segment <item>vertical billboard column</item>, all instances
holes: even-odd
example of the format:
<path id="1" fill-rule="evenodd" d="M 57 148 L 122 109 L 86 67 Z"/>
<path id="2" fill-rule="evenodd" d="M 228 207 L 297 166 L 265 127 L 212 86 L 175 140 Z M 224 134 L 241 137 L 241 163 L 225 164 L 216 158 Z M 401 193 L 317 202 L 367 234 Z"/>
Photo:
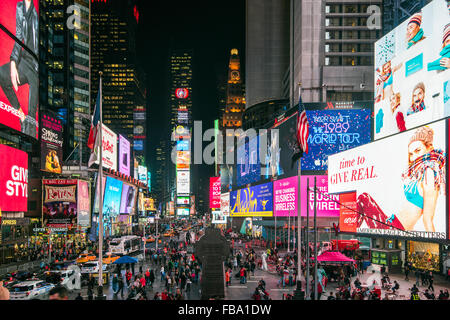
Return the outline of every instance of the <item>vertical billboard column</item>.
<path id="1" fill-rule="evenodd" d="M 221 199 L 220 200 L 221 190 L 221 186 L 220 177 L 211 177 L 210 180 L 210 208 L 213 209 L 220 209 Z"/>
<path id="2" fill-rule="evenodd" d="M 130 153 L 130 142 L 121 135 L 119 135 L 119 172 L 124 174 L 128 176 L 130 176 L 130 167 L 131 169 L 130 160 L 131 160 Z"/>

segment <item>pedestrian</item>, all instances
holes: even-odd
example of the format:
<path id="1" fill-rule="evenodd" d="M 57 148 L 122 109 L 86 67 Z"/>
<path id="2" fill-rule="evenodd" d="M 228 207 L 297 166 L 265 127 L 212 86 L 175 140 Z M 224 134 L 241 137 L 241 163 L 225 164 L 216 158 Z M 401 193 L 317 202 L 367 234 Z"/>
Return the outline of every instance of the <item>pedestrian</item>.
<path id="1" fill-rule="evenodd" d="M 415 275 L 416 283 L 415 281 L 416 286 L 419 286 L 419 282 L 421 273 L 420 273 L 419 269 L 416 268 L 415 271 Z"/>
<path id="2" fill-rule="evenodd" d="M 83 297 L 82 298 L 80 291 L 75 299 L 76 300 L 84 300 Z"/>
<path id="3" fill-rule="evenodd" d="M 150 285 L 150 272 L 148 268 L 145 273 L 145 279 L 147 284 Z"/>
<path id="4" fill-rule="evenodd" d="M 329 296 L 328 296 L 327 300 L 336 300 L 335 295 L 334 297 L 333 292 L 330 292 Z"/>
<path id="5" fill-rule="evenodd" d="M 421 270 L 421 280 L 422 286 L 425 286 L 427 282 L 426 275 L 425 271 L 423 270 Z"/>
<path id="6" fill-rule="evenodd" d="M 118 279 L 117 274 L 114 274 L 112 282 L 112 287 L 114 295 L 116 295 L 118 292 Z"/>
<path id="7" fill-rule="evenodd" d="M 123 292 L 124 284 L 122 276 L 120 276 L 118 280 L 118 290 L 117 295 L 120 291 L 121 297 L 123 300 Z"/>
<path id="8" fill-rule="evenodd" d="M 428 289 L 431 289 L 434 293 L 433 281 L 434 283 L 434 277 L 432 271 L 430 271 L 428 275 L 428 280 L 429 286 L 428 284 Z"/>
<path id="9" fill-rule="evenodd" d="M 151 288 L 152 286 L 153 288 L 153 284 L 155 280 L 155 275 L 153 269 L 151 269 L 150 272 L 149 279 Z"/>
<path id="10" fill-rule="evenodd" d="M 406 282 L 407 281 L 409 281 L 409 280 L 408 276 L 410 271 L 409 266 L 406 262 L 404 269 L 405 277 Z"/>
<path id="11" fill-rule="evenodd" d="M 225 279 L 227 288 L 230 284 L 230 272 L 228 269 L 225 273 Z"/>

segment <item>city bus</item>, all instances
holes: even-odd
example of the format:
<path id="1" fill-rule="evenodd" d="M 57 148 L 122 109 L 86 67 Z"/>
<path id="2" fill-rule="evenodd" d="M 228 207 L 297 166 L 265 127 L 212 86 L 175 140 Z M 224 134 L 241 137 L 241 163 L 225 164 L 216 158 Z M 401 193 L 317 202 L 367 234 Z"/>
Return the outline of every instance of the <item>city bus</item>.
<path id="1" fill-rule="evenodd" d="M 109 244 L 109 252 L 112 254 L 123 255 L 127 255 L 138 251 L 141 250 L 141 245 L 142 242 L 141 237 L 134 235 L 127 235 L 129 236 L 125 236 L 111 240 Z"/>

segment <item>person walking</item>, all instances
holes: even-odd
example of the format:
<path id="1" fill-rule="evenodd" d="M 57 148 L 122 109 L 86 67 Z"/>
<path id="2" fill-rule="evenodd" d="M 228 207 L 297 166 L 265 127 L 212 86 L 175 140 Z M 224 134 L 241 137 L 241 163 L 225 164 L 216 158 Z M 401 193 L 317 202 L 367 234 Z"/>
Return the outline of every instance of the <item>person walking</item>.
<path id="1" fill-rule="evenodd" d="M 428 287 L 429 291 L 431 289 L 434 293 L 433 281 L 434 283 L 434 277 L 432 271 L 430 271 L 428 275 L 428 283 L 429 283 Z"/>
<path id="2" fill-rule="evenodd" d="M 406 263 L 404 268 L 405 278 L 406 281 L 410 281 L 409 280 L 408 276 L 410 271 L 409 265 L 410 264 Z"/>
<path id="3" fill-rule="evenodd" d="M 118 290 L 117 295 L 120 291 L 121 296 L 122 300 L 124 296 L 123 297 L 123 292 L 124 284 L 122 276 L 121 275 L 118 279 Z"/>
<path id="4" fill-rule="evenodd" d="M 155 280 L 155 275 L 153 269 L 151 269 L 150 272 L 149 279 L 150 283 L 150 287 L 153 288 L 153 284 Z"/>

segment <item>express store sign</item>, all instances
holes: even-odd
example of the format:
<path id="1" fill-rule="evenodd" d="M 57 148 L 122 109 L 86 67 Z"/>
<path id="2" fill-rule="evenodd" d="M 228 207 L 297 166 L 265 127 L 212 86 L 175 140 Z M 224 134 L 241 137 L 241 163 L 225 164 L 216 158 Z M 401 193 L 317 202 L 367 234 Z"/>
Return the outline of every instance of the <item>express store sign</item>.
<path id="1" fill-rule="evenodd" d="M 22 211 L 27 211 L 28 187 L 28 156 L 26 152 L 7 146 L 0 144 L 0 211 L 7 211 L 15 212 Z"/>

